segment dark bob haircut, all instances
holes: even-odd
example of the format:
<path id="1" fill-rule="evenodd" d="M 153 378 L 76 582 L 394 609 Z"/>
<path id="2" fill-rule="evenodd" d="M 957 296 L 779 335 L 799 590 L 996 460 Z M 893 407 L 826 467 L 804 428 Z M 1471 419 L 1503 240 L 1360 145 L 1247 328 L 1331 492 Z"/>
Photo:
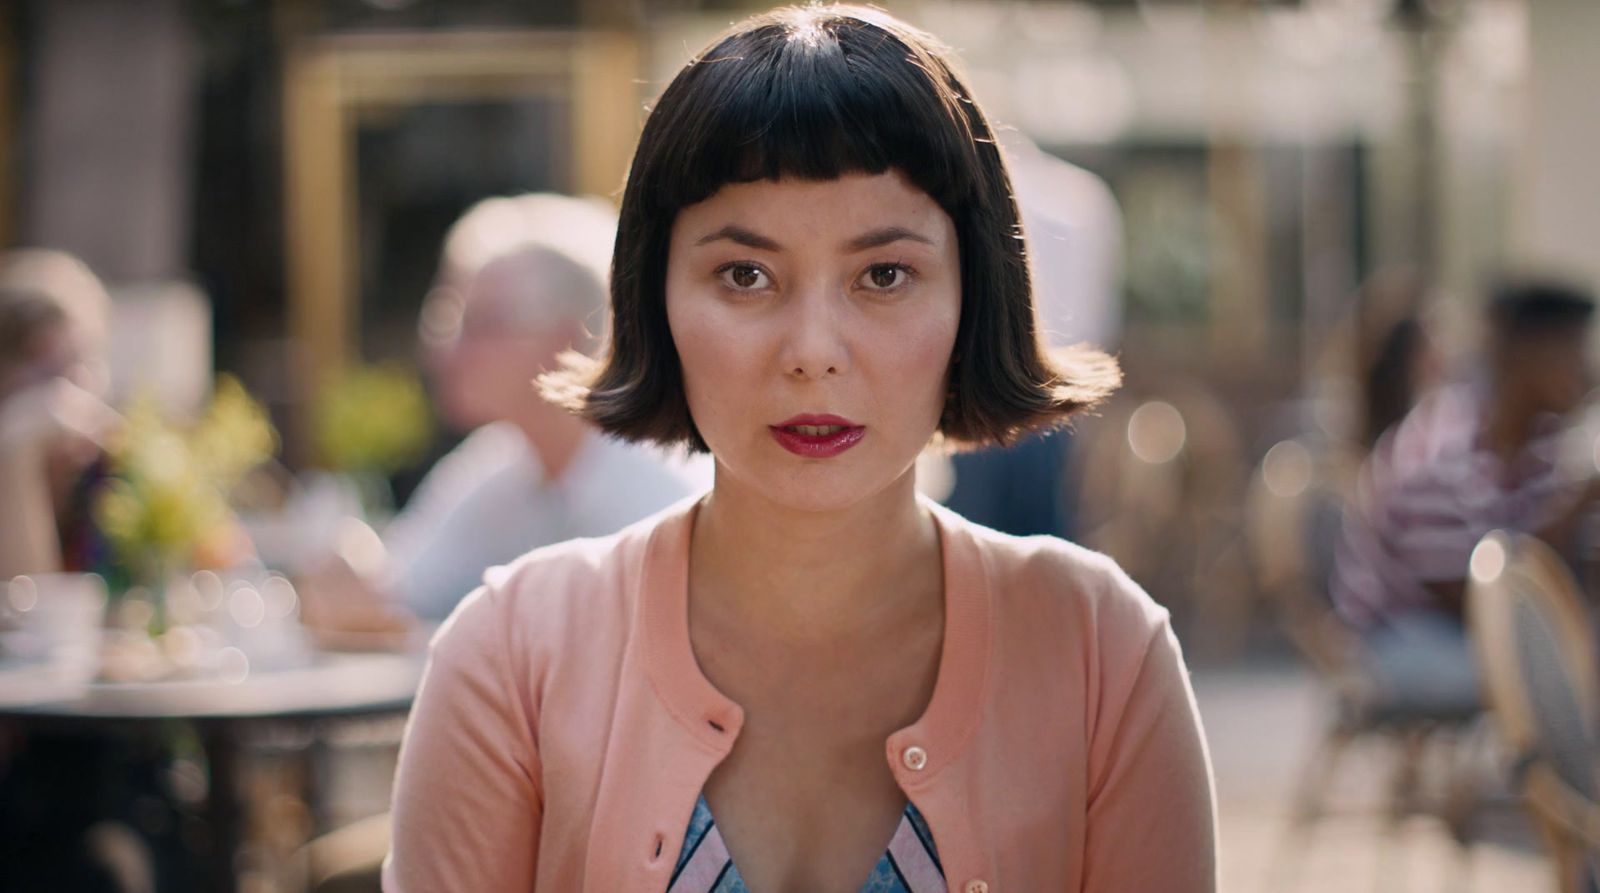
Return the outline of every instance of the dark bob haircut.
<path id="1" fill-rule="evenodd" d="M 667 87 L 647 118 L 626 183 L 613 259 L 611 347 L 599 364 L 570 356 L 564 369 L 542 379 L 546 395 L 620 438 L 707 449 L 687 409 L 680 364 L 668 325 L 664 299 L 670 232 L 679 210 L 708 198 L 726 184 L 778 178 L 829 179 L 856 172 L 875 174 L 895 169 L 936 201 L 955 223 L 961 270 L 961 310 L 940 433 L 958 447 L 1006 444 L 1029 432 L 1054 427 L 1106 397 L 1121 381 L 1114 359 L 1083 346 L 1047 355 L 1036 332 L 1028 261 L 1009 178 L 990 126 L 938 41 L 876 10 L 842 5 L 781 8 L 738 24 L 683 68 Z"/>

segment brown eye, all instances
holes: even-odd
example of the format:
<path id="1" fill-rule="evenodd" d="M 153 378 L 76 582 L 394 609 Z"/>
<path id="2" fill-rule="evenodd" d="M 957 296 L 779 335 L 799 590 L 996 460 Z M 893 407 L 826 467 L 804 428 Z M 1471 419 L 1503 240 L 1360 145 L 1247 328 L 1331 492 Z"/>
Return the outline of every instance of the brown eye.
<path id="1" fill-rule="evenodd" d="M 865 276 L 866 283 L 872 288 L 878 290 L 891 290 L 905 284 L 908 272 L 905 267 L 895 264 L 875 265 L 867 270 Z"/>
<path id="2" fill-rule="evenodd" d="M 732 264 L 722 270 L 722 277 L 727 284 L 736 289 L 747 290 L 764 287 L 766 278 L 765 273 L 757 266 L 750 264 Z"/>

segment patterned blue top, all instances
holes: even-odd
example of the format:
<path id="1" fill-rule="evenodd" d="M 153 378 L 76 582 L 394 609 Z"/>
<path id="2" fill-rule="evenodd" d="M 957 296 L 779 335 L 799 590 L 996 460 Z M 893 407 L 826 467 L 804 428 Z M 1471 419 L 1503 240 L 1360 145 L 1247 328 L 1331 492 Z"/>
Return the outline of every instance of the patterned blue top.
<path id="1" fill-rule="evenodd" d="M 886 851 L 861 889 L 861 893 L 948 893 L 931 831 L 916 807 L 909 802 Z M 680 855 L 666 893 L 749 893 L 723 842 L 703 794 L 696 802 Z"/>

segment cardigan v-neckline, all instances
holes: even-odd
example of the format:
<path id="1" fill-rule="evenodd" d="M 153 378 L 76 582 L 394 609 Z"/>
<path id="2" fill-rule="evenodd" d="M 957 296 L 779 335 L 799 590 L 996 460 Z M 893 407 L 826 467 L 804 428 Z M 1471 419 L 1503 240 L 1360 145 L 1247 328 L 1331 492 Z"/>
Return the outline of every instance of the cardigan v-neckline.
<path id="1" fill-rule="evenodd" d="M 960 755 L 980 721 L 990 658 L 991 603 L 980 552 L 962 523 L 945 508 L 922 498 L 919 502 L 932 513 L 938 527 L 944 576 L 945 622 L 939 669 L 930 702 L 920 718 L 886 738 L 886 757 L 899 785 L 909 795 L 932 779 Z M 688 564 L 691 533 L 700 502 L 656 527 L 646 548 L 638 606 L 645 670 L 652 687 L 672 717 L 706 747 L 724 757 L 741 731 L 745 711 L 713 685 L 703 672 L 693 652 L 688 623 Z"/>

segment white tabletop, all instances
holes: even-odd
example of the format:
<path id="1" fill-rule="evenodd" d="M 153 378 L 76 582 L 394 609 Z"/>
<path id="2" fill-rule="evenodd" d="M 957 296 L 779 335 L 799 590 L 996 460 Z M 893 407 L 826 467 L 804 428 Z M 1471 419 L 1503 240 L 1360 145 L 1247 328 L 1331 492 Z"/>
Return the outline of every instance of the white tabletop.
<path id="1" fill-rule="evenodd" d="M 95 719 L 270 718 L 330 716 L 406 710 L 415 694 L 425 663 L 425 652 L 419 650 L 400 653 L 352 653 L 316 652 L 306 666 L 251 672 L 241 680 L 197 679 L 134 683 L 76 682 L 62 679 L 44 664 L 0 666 L 0 715 Z"/>

